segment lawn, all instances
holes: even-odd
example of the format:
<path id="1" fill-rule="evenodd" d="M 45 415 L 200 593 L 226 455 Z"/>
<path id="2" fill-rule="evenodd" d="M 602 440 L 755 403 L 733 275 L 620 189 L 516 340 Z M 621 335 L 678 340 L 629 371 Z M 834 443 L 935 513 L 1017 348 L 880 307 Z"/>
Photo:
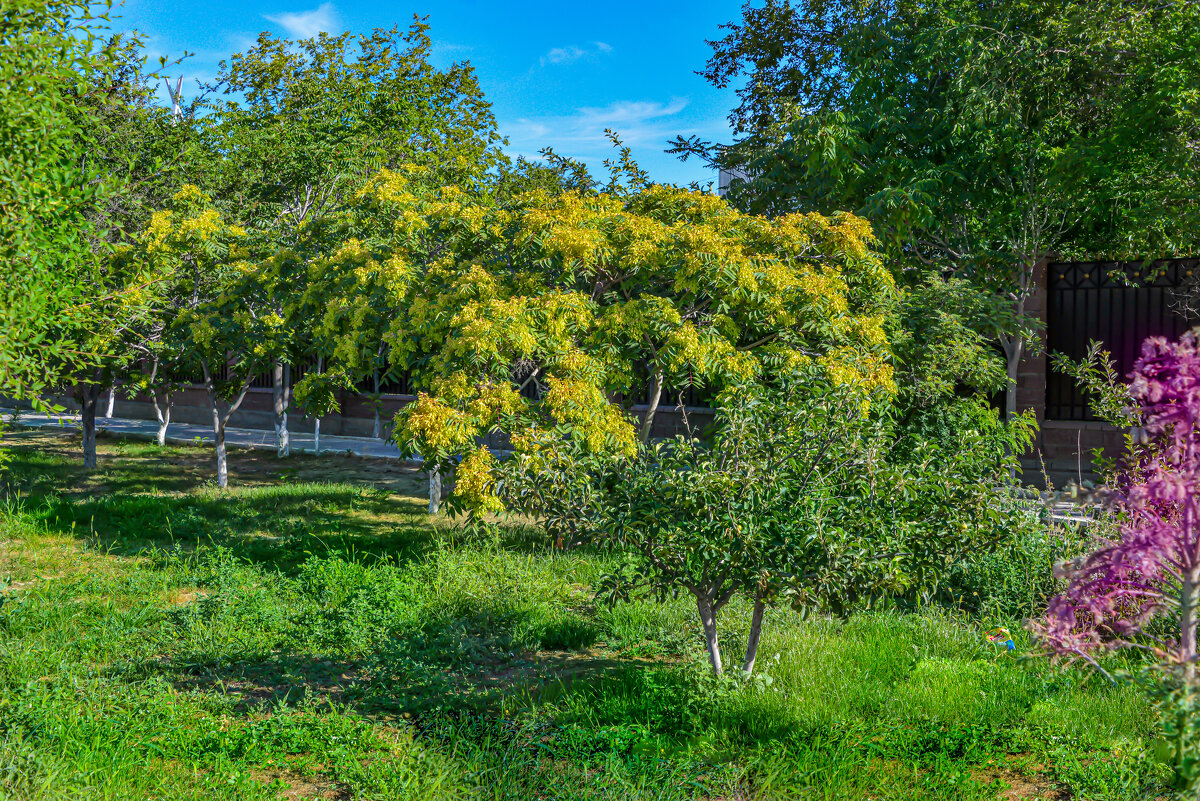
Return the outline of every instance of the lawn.
<path id="1" fill-rule="evenodd" d="M 20 799 L 470 798 L 475 799 L 1119 799 L 1154 798 L 1161 773 L 1152 763 L 1153 715 L 1138 693 L 1030 656 L 1023 634 L 1014 654 L 994 648 L 981 633 L 1000 622 L 1018 631 L 1020 621 L 977 620 L 947 609 L 863 614 L 844 622 L 771 611 L 760 652 L 761 675 L 750 682 L 709 677 L 695 611 L 686 599 L 604 606 L 591 591 L 618 557 L 596 551 L 555 551 L 533 526 L 512 524 L 488 535 L 424 515 L 422 479 L 404 467 L 338 456 L 276 458 L 269 453 L 233 453 L 229 491 L 212 488 L 210 450 L 101 439 L 99 471 L 85 475 L 70 435 L 51 430 L 12 433 L 14 494 L 0 517 L 0 798 Z M 723 645 L 734 655 L 744 640 L 749 604 L 741 598 L 723 616 Z"/>

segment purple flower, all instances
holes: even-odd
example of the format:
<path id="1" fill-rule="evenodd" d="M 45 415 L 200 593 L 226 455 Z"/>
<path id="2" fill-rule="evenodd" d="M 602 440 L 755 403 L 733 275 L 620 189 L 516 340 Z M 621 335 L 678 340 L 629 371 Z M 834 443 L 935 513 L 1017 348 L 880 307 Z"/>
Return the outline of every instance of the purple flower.
<path id="1" fill-rule="evenodd" d="M 1180 629 L 1167 639 L 1156 643 L 1146 632 L 1147 625 L 1156 617 L 1200 601 L 1200 393 L 1200 343 L 1192 330 L 1173 343 L 1156 336 L 1145 341 L 1131 377 L 1131 395 L 1138 404 L 1140 422 L 1152 440 L 1148 448 L 1133 452 L 1117 486 L 1107 494 L 1122 524 L 1115 541 L 1104 544 L 1091 555 L 1062 568 L 1069 585 L 1063 595 L 1052 599 L 1043 618 L 1029 627 L 1055 654 L 1092 660 L 1099 650 L 1149 644 L 1170 663 L 1183 666 L 1192 677 L 1196 660 L 1196 621 L 1180 615 Z"/>

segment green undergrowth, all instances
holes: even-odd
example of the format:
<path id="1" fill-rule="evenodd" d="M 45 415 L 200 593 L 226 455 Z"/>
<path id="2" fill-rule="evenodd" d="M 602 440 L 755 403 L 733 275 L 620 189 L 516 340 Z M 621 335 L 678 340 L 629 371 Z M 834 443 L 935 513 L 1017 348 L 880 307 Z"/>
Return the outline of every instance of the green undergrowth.
<path id="1" fill-rule="evenodd" d="M 272 798 L 453 799 L 832 799 L 1153 798 L 1162 775 L 1150 759 L 1153 715 L 1137 693 L 1029 656 L 1023 635 L 1014 654 L 993 648 L 980 633 L 998 622 L 941 611 L 868 614 L 842 621 L 769 612 L 755 680 L 716 679 L 707 673 L 694 611 L 684 599 L 607 607 L 594 602 L 591 589 L 614 562 L 609 554 L 554 551 L 526 526 L 483 536 L 425 519 L 416 500 L 353 484 L 274 483 L 217 492 L 202 485 L 72 496 L 73 466 L 63 461 L 55 477 L 0 513 L 0 799 L 268 799 Z M 748 605 L 736 599 L 722 618 L 726 658 L 733 661 L 744 640 Z M 17 448 L 16 465 L 45 462 L 45 455 Z M 169 458 L 199 458 L 175 447 Z"/>

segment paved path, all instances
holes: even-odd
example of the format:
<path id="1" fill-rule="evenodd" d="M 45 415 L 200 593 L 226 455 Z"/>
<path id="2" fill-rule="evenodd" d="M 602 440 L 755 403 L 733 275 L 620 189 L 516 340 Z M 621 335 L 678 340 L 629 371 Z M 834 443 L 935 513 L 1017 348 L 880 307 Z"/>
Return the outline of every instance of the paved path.
<path id="1" fill-rule="evenodd" d="M 408 461 L 391 443 L 376 438 L 322 435 L 320 441 L 321 453 L 338 452 L 373 458 Z M 157 423 L 153 421 L 118 418 L 106 418 L 98 416 L 96 422 L 97 430 L 134 438 L 152 440 L 157 436 Z M 226 428 L 226 442 L 229 447 L 276 450 L 274 430 Z M 30 427 L 62 427 L 78 430 L 80 426 L 79 414 L 47 415 L 29 411 L 22 411 L 16 416 L 15 425 Z M 211 427 L 174 422 L 169 425 L 167 442 L 181 444 L 191 444 L 197 441 L 211 443 L 214 437 Z M 290 438 L 293 452 L 314 453 L 314 437 L 310 434 L 292 432 Z M 6 422 L 13 421 L 14 409 L 0 409 L 0 418 Z"/>

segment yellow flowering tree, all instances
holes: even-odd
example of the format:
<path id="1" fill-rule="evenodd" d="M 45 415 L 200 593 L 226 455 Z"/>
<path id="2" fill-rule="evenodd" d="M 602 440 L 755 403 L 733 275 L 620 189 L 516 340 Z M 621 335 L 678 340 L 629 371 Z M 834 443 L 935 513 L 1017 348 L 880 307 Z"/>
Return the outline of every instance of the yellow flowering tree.
<path id="1" fill-rule="evenodd" d="M 702 386 L 713 389 L 808 364 L 820 365 L 831 384 L 854 384 L 865 393 L 894 390 L 883 320 L 895 294 L 891 276 L 872 250 L 871 227 L 855 215 L 790 215 L 771 220 L 739 213 L 716 196 L 665 186 L 642 186 L 630 191 L 529 193 L 506 199 L 467 194 L 453 187 L 420 192 L 411 172 L 383 170 L 361 191 L 345 244 L 324 266 L 340 276 L 343 308 L 326 321 L 331 337 L 347 349 L 377 335 L 394 366 L 409 371 L 421 395 L 398 416 L 394 439 L 444 470 L 458 464 L 456 496 L 461 509 L 494 511 L 495 458 L 481 447 L 488 436 L 501 435 L 492 443 L 525 456 L 569 436 L 594 454 L 631 455 L 649 439 L 668 387 Z M 632 403 L 643 392 L 647 403 Z"/>
<path id="2" fill-rule="evenodd" d="M 266 368 L 286 333 L 284 321 L 276 310 L 273 259 L 287 258 L 289 254 L 264 248 L 244 229 L 233 223 L 212 205 L 211 198 L 195 186 L 184 186 L 174 197 L 170 209 L 154 213 L 141 242 L 146 259 L 171 271 L 173 285 L 166 334 L 180 362 L 201 375 L 210 405 L 215 443 L 218 487 L 227 487 L 228 475 L 225 436 L 227 422 L 243 401 L 253 379 Z M 255 253 L 267 250 L 271 255 L 257 259 Z"/>

